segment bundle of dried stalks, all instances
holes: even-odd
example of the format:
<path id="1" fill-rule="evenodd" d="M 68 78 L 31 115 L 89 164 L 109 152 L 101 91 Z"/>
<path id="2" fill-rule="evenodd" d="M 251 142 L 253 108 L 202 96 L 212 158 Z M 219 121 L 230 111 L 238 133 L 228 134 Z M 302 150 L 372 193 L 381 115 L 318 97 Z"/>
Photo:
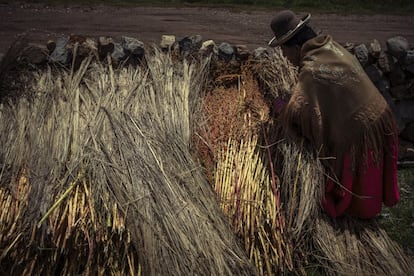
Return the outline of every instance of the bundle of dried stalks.
<path id="1" fill-rule="evenodd" d="M 323 195 L 324 189 L 324 170 L 316 156 L 303 148 L 293 143 L 286 141 L 281 141 L 277 146 L 279 153 L 283 160 L 276 160 L 283 165 L 280 172 L 281 188 L 281 196 L 283 204 L 283 210 L 286 214 L 287 225 L 286 230 L 296 246 L 294 254 L 303 258 L 302 262 L 308 259 L 303 257 L 311 257 L 313 251 L 310 241 L 314 238 L 315 226 L 315 219 L 319 217 L 321 212 L 320 201 Z"/>
<path id="2" fill-rule="evenodd" d="M 211 156 L 203 156 L 204 161 L 210 157 L 214 166 L 214 174 L 211 181 L 220 202 L 220 205 L 233 227 L 233 231 L 239 236 L 250 259 L 257 267 L 260 275 L 269 275 L 278 274 L 293 270 L 291 253 L 292 246 L 285 234 L 285 218 L 281 211 L 277 176 L 269 170 L 269 162 L 267 158 L 267 148 L 259 145 L 259 138 L 262 134 L 263 125 L 269 121 L 269 110 L 260 91 L 258 81 L 254 76 L 250 66 L 246 65 L 238 74 L 219 75 L 215 82 L 218 87 L 206 94 L 203 114 L 206 116 L 204 127 L 200 132 L 202 139 L 208 146 Z"/>
<path id="3" fill-rule="evenodd" d="M 248 137 L 243 141 L 237 141 L 230 138 L 228 142 L 227 149 L 223 149 L 218 160 L 214 187 L 220 201 L 222 209 L 229 219 L 236 234 L 240 236 L 246 250 L 249 254 L 250 259 L 257 267 L 260 275 L 270 275 L 279 274 L 293 270 L 292 259 L 292 245 L 285 234 L 285 217 L 280 206 L 279 183 L 276 175 L 270 176 L 268 168 L 264 163 L 263 150 L 257 143 L 257 137 Z"/>
<path id="4" fill-rule="evenodd" d="M 113 69 L 110 65 L 91 63 L 91 59 L 84 60 L 78 71 L 40 72 L 34 79 L 29 96 L 23 96 L 13 102 L 2 104 L 0 112 L 0 162 L 1 216 L 0 265 L 2 273 L 67 274 L 91 273 L 96 274 L 162 274 L 187 275 L 191 274 L 240 275 L 254 273 L 254 268 L 232 234 L 228 224 L 219 208 L 212 190 L 190 152 L 192 129 L 203 84 L 208 59 L 199 63 L 173 62 L 170 56 L 155 50 L 153 55 L 147 57 L 147 67 Z"/>
<path id="5" fill-rule="evenodd" d="M 322 166 L 314 154 L 310 154 L 309 152 L 298 147 L 291 143 L 281 142 L 279 146 L 284 157 L 284 166 L 281 178 L 282 178 L 284 183 L 291 183 L 291 185 L 282 185 L 282 191 L 283 197 L 286 201 L 290 201 L 290 205 L 285 206 L 291 229 L 298 237 L 306 231 L 311 231 L 308 219 L 319 215 L 320 207 L 319 199 L 323 197 L 323 183 L 324 171 Z"/>
<path id="6" fill-rule="evenodd" d="M 348 217 L 333 221 L 325 215 L 322 215 L 316 220 L 315 245 L 321 254 L 316 256 L 324 267 L 325 275 L 414 275 L 414 267 L 411 260 L 407 257 L 401 248 L 396 242 L 392 241 L 388 235 L 375 220 L 358 220 Z"/>
<path id="7" fill-rule="evenodd" d="M 275 98 L 280 97 L 286 99 L 288 99 L 292 93 L 292 89 L 297 81 L 298 72 L 296 67 L 293 66 L 283 54 L 280 48 L 276 48 L 269 53 L 260 60 L 260 64 L 258 74 L 261 79 L 262 80 L 272 96 Z"/>

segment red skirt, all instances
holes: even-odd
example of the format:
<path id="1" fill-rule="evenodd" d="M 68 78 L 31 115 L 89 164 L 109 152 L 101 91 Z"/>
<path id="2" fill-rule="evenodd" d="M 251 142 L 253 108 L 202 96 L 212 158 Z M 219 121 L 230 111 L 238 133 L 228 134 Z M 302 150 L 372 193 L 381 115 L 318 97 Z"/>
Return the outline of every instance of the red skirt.
<path id="1" fill-rule="evenodd" d="M 345 157 L 343 170 L 339 185 L 332 180 L 327 180 L 325 191 L 325 196 L 322 201 L 322 205 L 326 213 L 333 218 L 346 214 L 356 217 L 366 219 L 373 218 L 381 212 L 383 202 L 386 206 L 393 206 L 399 201 L 400 197 L 397 181 L 397 169 L 398 141 L 391 146 L 391 152 L 384 153 L 383 159 L 376 165 L 372 151 L 369 152 L 366 160 L 366 170 L 361 174 L 357 176 L 353 175 L 351 164 L 351 159 L 349 154 Z"/>

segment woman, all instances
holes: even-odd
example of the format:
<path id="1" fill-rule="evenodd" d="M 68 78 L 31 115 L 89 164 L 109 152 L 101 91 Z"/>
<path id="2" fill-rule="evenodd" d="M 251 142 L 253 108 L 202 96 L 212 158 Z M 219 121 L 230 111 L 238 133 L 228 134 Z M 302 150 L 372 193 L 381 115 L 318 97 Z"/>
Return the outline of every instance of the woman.
<path id="1" fill-rule="evenodd" d="M 294 66 L 299 66 L 299 76 L 290 100 L 282 109 L 279 118 L 287 136 L 306 139 L 318 153 L 327 170 L 327 179 L 322 207 L 332 218 L 347 214 L 361 218 L 371 218 L 380 213 L 383 203 L 389 206 L 395 205 L 400 200 L 397 182 L 397 163 L 398 141 L 395 121 L 392 113 L 385 100 L 366 74 L 357 59 L 328 35 L 318 35 L 307 24 L 310 19 L 310 13 L 300 20 L 292 11 L 286 10 L 276 15 L 270 25 L 275 35 L 268 45 L 273 47 L 280 46 L 284 54 Z"/>

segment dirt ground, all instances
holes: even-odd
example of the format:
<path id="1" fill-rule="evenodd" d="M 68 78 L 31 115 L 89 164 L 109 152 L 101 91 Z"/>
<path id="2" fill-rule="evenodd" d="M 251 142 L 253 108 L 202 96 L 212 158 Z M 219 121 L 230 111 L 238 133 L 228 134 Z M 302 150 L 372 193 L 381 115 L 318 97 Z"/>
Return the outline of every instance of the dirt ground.
<path id="1" fill-rule="evenodd" d="M 132 36 L 148 44 L 159 43 L 162 34 L 171 34 L 179 37 L 200 34 L 204 40 L 213 39 L 216 43 L 227 42 L 234 44 L 244 44 L 251 50 L 265 45 L 272 35 L 269 25 L 276 10 L 244 11 L 238 11 L 227 9 L 219 9 L 188 7 L 180 8 L 138 7 L 81 6 L 77 5 L 48 6 L 44 4 L 0 4 L 0 53 L 4 53 L 17 35 L 27 32 L 33 40 L 41 42 L 57 36 L 66 36 L 71 34 L 84 35 L 89 37 L 108 36 L 118 39 L 122 36 Z M 325 33 L 329 33 L 339 42 L 365 43 L 377 38 L 383 46 L 387 38 L 398 35 L 405 36 L 414 48 L 414 16 L 380 15 L 356 15 L 324 14 L 312 13 L 311 25 L 318 28 Z"/>

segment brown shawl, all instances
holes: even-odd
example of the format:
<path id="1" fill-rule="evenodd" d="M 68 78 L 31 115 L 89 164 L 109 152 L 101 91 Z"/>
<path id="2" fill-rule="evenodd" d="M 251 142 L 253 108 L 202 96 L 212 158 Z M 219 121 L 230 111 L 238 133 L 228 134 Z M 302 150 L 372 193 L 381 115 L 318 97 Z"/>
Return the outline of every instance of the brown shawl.
<path id="1" fill-rule="evenodd" d="M 342 170 L 342 161 L 345 154 L 350 153 L 352 157 L 354 171 L 358 172 L 362 161 L 368 148 L 372 150 L 379 161 L 387 146 L 395 137 L 395 123 L 393 115 L 386 101 L 366 74 L 357 59 L 328 35 L 321 35 L 306 42 L 301 49 L 301 66 L 298 81 L 290 100 L 280 117 L 285 130 L 288 130 L 288 134 L 297 137 L 306 137 L 321 157 L 334 159 L 324 163 L 331 165 L 336 176 Z"/>

